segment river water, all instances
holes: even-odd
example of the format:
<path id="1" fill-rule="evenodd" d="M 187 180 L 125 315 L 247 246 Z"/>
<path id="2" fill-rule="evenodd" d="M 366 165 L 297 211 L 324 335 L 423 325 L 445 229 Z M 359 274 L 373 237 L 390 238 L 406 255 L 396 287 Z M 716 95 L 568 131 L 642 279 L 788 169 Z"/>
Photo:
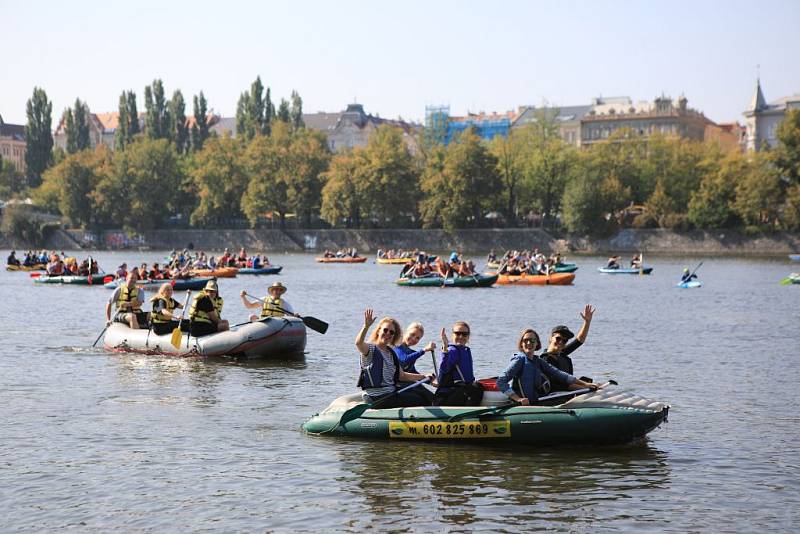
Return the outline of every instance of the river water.
<path id="1" fill-rule="evenodd" d="M 103 307 L 111 291 L 98 287 L 34 285 L 27 273 L 1 273 L 3 327 L 0 356 L 0 523 L 4 531 L 343 531 L 481 531 L 502 532 L 610 530 L 696 532 L 787 531 L 800 523 L 800 427 L 795 395 L 800 369 L 800 286 L 778 285 L 793 267 L 788 261 L 645 257 L 656 268 L 652 276 L 607 276 L 595 271 L 605 258 L 579 256 L 576 283 L 571 287 L 405 288 L 392 284 L 400 266 L 315 264 L 311 255 L 274 255 L 271 262 L 285 266 L 281 276 L 222 279 L 219 286 L 227 304 L 223 316 L 240 323 L 248 315 L 237 298 L 240 288 L 259 295 L 277 278 L 289 287 L 286 297 L 298 311 L 332 324 L 325 336 L 310 330 L 305 359 L 243 363 L 108 353 L 89 347 L 103 328 Z M 425 342 L 460 318 L 470 322 L 477 376 L 494 376 L 505 366 L 521 328 L 532 326 L 545 335 L 555 323 L 580 327 L 579 311 L 586 302 L 598 308 L 586 345 L 573 356 L 577 374 L 619 381 L 620 387 L 672 405 L 669 421 L 640 444 L 618 447 L 488 448 L 467 443 L 375 442 L 307 436 L 300 429 L 301 423 L 336 397 L 354 390 L 358 363 L 353 341 L 367 305 L 406 324 L 417 319 L 427 326 Z M 160 261 L 163 252 L 96 253 L 106 271 L 123 262 Z M 682 268 L 702 261 L 700 289 L 684 290 L 674 287 Z"/>

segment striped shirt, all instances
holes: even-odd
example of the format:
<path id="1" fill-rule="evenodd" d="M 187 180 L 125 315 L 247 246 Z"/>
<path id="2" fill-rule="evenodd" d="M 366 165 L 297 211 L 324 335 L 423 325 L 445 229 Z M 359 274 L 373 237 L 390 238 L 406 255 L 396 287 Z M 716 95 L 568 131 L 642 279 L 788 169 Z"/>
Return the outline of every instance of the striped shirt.
<path id="1" fill-rule="evenodd" d="M 385 351 L 381 350 L 375 344 L 368 344 L 369 349 L 367 355 L 361 355 L 361 369 L 366 370 L 370 368 L 372 364 L 374 351 L 380 351 L 383 358 L 382 377 L 382 383 L 393 384 L 389 386 L 370 388 L 365 388 L 363 397 L 366 402 L 370 401 L 369 397 L 376 398 L 394 392 L 396 389 L 394 384 L 394 380 L 396 369 L 393 355 L 390 348 Z"/>

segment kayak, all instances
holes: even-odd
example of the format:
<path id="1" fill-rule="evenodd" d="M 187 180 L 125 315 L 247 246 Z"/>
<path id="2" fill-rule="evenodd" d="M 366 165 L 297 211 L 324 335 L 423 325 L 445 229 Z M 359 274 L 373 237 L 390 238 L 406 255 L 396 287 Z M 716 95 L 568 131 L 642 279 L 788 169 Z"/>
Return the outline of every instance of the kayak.
<path id="1" fill-rule="evenodd" d="M 317 257 L 316 261 L 320 263 L 361 263 L 365 262 L 367 258 L 365 257 Z"/>
<path id="2" fill-rule="evenodd" d="M 346 395 L 335 400 L 323 411 L 313 416 L 301 426 L 308 434 L 391 440 L 457 440 L 468 439 L 472 442 L 485 444 L 570 445 L 618 444 L 639 440 L 666 421 L 670 406 L 664 403 L 652 401 L 630 393 L 607 389 L 583 394 L 555 406 L 542 405 L 505 407 L 508 400 L 502 393 L 503 404 L 493 407 L 421 407 L 382 409 L 368 409 L 359 417 L 340 425 L 340 420 L 345 411 L 363 403 L 361 393 Z M 480 409 L 482 414 L 469 415 Z"/>
<path id="3" fill-rule="evenodd" d="M 375 263 L 382 264 L 404 264 L 410 262 L 415 262 L 415 258 L 412 258 L 377 258 Z"/>
<path id="4" fill-rule="evenodd" d="M 498 281 L 498 275 L 477 274 L 472 276 L 452 277 L 444 279 L 440 275 L 415 278 L 400 278 L 396 280 L 397 284 L 403 286 L 438 287 L 489 287 Z"/>
<path id="5" fill-rule="evenodd" d="M 515 275 L 499 275 L 497 283 L 501 285 L 571 285 L 576 275 L 572 273 L 554 273 L 549 276 L 545 275 L 533 275 L 529 274 Z"/>
<path id="6" fill-rule="evenodd" d="M 302 319 L 290 317 L 268 318 L 235 327 L 229 331 L 216 333 L 197 338 L 184 333 L 181 340 L 180 348 L 175 348 L 171 343 L 171 333 L 159 336 L 147 329 L 134 330 L 122 323 L 112 323 L 106 331 L 103 344 L 106 350 L 118 352 L 130 352 L 176 356 L 231 356 L 249 358 L 263 358 L 304 353 L 306 342 L 306 329 Z"/>
<path id="7" fill-rule="evenodd" d="M 168 280 L 140 280 L 136 282 L 136 286 L 141 289 L 153 291 L 157 291 L 163 283 L 167 282 L 171 283 L 174 291 L 193 290 L 199 290 L 204 288 L 207 282 L 214 279 L 210 277 L 197 277 L 199 278 Z M 104 287 L 108 289 L 114 289 L 118 286 L 119 280 L 112 280 L 105 283 Z"/>
<path id="8" fill-rule="evenodd" d="M 697 288 L 702 287 L 702 283 L 699 281 L 695 280 L 691 280 L 686 282 L 681 282 L 677 284 L 677 287 L 686 289 L 693 288 Z"/>
<path id="9" fill-rule="evenodd" d="M 789 256 L 790 260 L 800 262 L 800 254 L 790 254 Z"/>
<path id="10" fill-rule="evenodd" d="M 783 279 L 779 282 L 783 285 L 800 284 L 800 274 L 796 273 L 792 273 L 787 277 Z"/>
<path id="11" fill-rule="evenodd" d="M 71 275 L 53 276 L 44 275 L 33 279 L 35 283 L 44 284 L 61 284 L 84 285 L 95 285 L 102 286 L 104 282 L 103 281 L 106 275 L 105 273 L 101 273 L 88 276 L 75 276 Z"/>
<path id="12" fill-rule="evenodd" d="M 259 267 L 261 268 L 239 268 L 238 274 L 260 275 L 265 274 L 278 274 L 282 270 L 282 266 L 268 265 L 270 266 Z"/>
<path id="13" fill-rule="evenodd" d="M 640 269 L 624 268 L 613 269 L 607 268 L 598 268 L 598 271 L 605 274 L 631 274 L 635 275 L 640 274 Z M 641 270 L 641 274 L 649 275 L 653 271 L 653 267 L 645 267 Z"/>
<path id="14" fill-rule="evenodd" d="M 35 264 L 30 266 L 20 265 L 7 265 L 6 268 L 7 271 L 42 271 L 46 270 L 46 264 Z"/>
<path id="15" fill-rule="evenodd" d="M 191 270 L 190 273 L 192 276 L 199 277 L 230 278 L 235 278 L 239 270 L 237 267 L 221 267 L 214 269 L 203 269 Z"/>

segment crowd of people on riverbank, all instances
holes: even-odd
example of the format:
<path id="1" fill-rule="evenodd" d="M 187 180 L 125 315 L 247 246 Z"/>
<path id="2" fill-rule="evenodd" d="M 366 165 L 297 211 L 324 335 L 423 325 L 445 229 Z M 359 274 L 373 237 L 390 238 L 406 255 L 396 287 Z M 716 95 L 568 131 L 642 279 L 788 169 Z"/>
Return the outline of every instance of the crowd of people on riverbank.
<path id="1" fill-rule="evenodd" d="M 480 406 L 485 386 L 475 379 L 472 353 L 468 343 L 473 333 L 467 321 L 458 321 L 453 326 L 449 341 L 445 329 L 441 330 L 441 361 L 436 362 L 436 343 L 431 341 L 418 351 L 412 348 L 420 342 L 424 334 L 423 324 L 417 322 L 411 323 L 404 333 L 398 321 L 391 317 L 382 317 L 366 341 L 368 330 L 375 322 L 373 309 L 365 309 L 363 325 L 356 335 L 355 344 L 360 356 L 360 372 L 358 385 L 363 391 L 364 401 L 386 408 L 429 405 L 450 406 Z M 575 376 L 571 354 L 585 343 L 595 309 L 588 303 L 580 313 L 583 323 L 576 336 L 566 325 L 558 325 L 551 329 L 546 351 L 536 354 L 543 346 L 538 333 L 532 328 L 524 329 L 517 340 L 517 350 L 496 380 L 496 387 L 513 401 L 523 405 L 533 404 L 542 398 L 555 392 L 597 387 L 590 378 Z M 427 352 L 431 353 L 435 371 L 427 376 L 419 373 L 414 364 Z M 433 393 L 420 385 L 426 381 L 436 387 Z"/>

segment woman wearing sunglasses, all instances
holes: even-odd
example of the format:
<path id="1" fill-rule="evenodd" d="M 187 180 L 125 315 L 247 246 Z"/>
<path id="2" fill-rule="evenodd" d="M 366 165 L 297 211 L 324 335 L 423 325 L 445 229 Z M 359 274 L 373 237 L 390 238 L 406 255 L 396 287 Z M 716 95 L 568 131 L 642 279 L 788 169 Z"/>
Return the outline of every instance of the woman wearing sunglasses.
<path id="1" fill-rule="evenodd" d="M 438 374 L 438 387 L 434 396 L 433 404 L 440 406 L 475 406 L 480 405 L 483 395 L 483 387 L 475 381 L 471 351 L 467 345 L 471 331 L 469 326 L 466 322 L 460 321 L 454 324 L 452 332 L 452 342 L 448 343 L 444 327 L 441 332 L 443 348 L 442 353 L 442 359 Z"/>
<path id="2" fill-rule="evenodd" d="M 563 389 L 571 390 L 585 388 L 597 389 L 596 385 L 585 382 L 553 366 L 536 355 L 535 351 L 540 349 L 541 345 L 538 334 L 533 329 L 529 328 L 523 331 L 518 341 L 518 352 L 513 355 L 508 366 L 497 378 L 497 388 L 513 400 L 523 405 L 534 404 L 540 397 L 549 394 L 557 384 Z"/>
<path id="3" fill-rule="evenodd" d="M 355 344 L 361 354 L 360 363 L 361 370 L 358 384 L 364 391 L 364 401 L 372 403 L 381 400 L 381 408 L 388 408 L 429 405 L 429 394 L 422 384 L 402 393 L 397 393 L 397 382 L 414 382 L 424 379 L 425 375 L 403 371 L 393 347 L 399 343 L 402 338 L 402 331 L 398 322 L 394 318 L 388 317 L 382 318 L 370 336 L 369 342 L 365 342 L 366 333 L 375 320 L 372 309 L 366 309 L 364 315 L 364 323 L 356 338 Z"/>
<path id="4" fill-rule="evenodd" d="M 553 328 L 549 339 L 547 351 L 541 354 L 540 358 L 556 368 L 571 375 L 574 375 L 572 359 L 568 355 L 576 350 L 585 342 L 595 309 L 587 303 L 580 315 L 584 322 L 576 337 L 566 325 L 559 325 Z M 580 377 L 587 382 L 591 382 L 591 379 Z M 569 340 L 574 337 L 572 341 Z"/>

